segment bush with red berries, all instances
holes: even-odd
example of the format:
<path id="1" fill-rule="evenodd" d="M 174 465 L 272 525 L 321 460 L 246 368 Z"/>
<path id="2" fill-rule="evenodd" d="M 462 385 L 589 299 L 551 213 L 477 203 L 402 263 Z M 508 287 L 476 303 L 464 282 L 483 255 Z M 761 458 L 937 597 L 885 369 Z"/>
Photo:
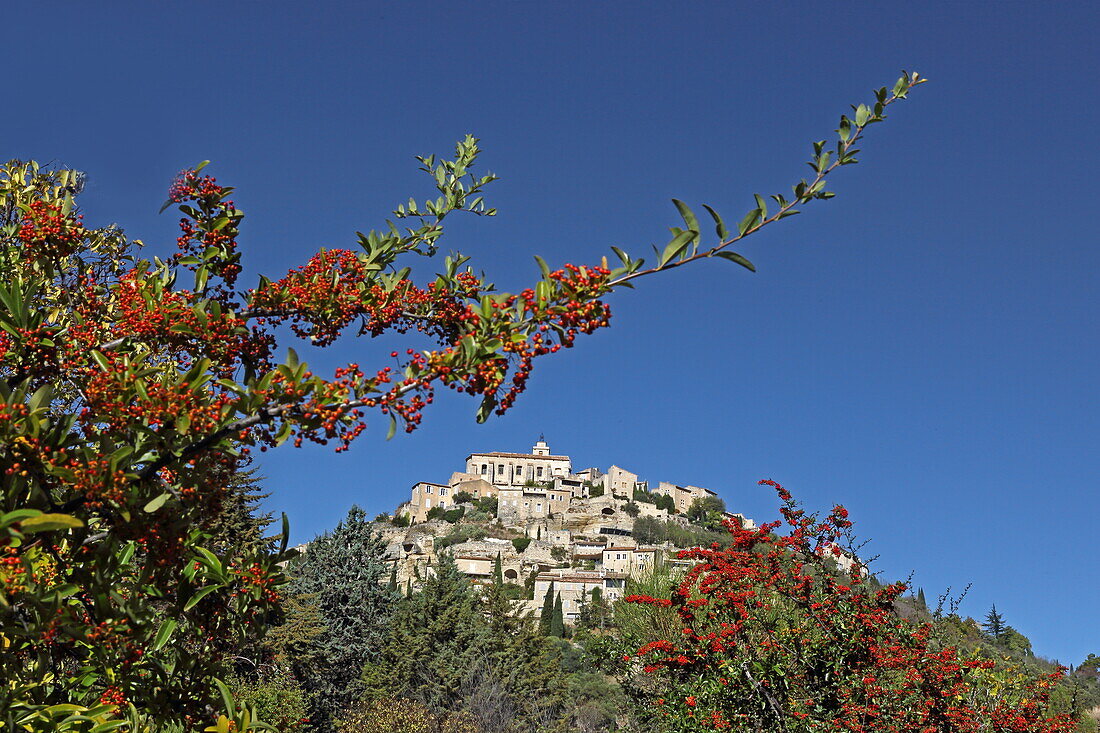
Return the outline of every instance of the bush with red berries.
<path id="1" fill-rule="evenodd" d="M 879 584 L 854 554 L 847 511 L 838 505 L 825 517 L 805 513 L 783 487 L 772 481 L 761 481 L 774 489 L 782 501 L 782 519 L 747 529 L 736 518 L 725 522 L 732 539 L 729 548 L 697 548 L 679 552 L 679 557 L 695 563 L 667 596 L 631 595 L 624 600 L 676 618 L 679 634 L 623 649 L 618 668 L 638 697 L 640 715 L 663 733 L 716 730 L 851 733 L 1068 733 L 1076 729 L 1075 715 L 1052 709 L 1050 692 L 1062 673 L 1030 677 L 940 642 L 933 624 L 907 620 L 896 612 L 895 603 L 906 589 L 906 583 Z"/>

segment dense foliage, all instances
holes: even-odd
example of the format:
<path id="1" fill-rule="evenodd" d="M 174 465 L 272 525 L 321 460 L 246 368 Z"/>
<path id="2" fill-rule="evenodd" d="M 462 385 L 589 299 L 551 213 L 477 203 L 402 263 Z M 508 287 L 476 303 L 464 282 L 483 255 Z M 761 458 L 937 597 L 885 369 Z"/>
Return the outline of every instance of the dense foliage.
<path id="1" fill-rule="evenodd" d="M 301 641 L 308 646 L 301 655 L 287 659 L 310 696 L 310 720 L 315 730 L 329 730 L 333 720 L 357 698 L 361 691 L 359 683 L 360 670 L 377 655 L 384 640 L 397 595 L 386 583 L 390 573 L 383 561 L 385 546 L 360 508 L 354 506 L 335 530 L 315 538 L 302 558 L 294 564 L 286 593 L 315 608 L 324 631 Z"/>
<path id="2" fill-rule="evenodd" d="M 435 276 L 414 280 L 410 259 L 436 256 L 450 214 L 492 215 L 483 192 L 496 176 L 471 174 L 481 150 L 472 136 L 458 143 L 454 160 L 419 159 L 438 196 L 399 205 L 384 227 L 357 236 L 354 249 L 323 250 L 277 279 L 258 277 L 256 287 L 240 289 L 239 229 L 245 217 L 232 200 L 233 190 L 196 168 L 180 173 L 165 204 L 181 213 L 176 253 L 150 259 L 116 226 L 86 226 L 75 202 L 84 182 L 80 173 L 13 161 L 0 169 L 0 474 L 0 715 L 10 729 L 86 731 L 116 724 L 134 732 L 160 726 L 246 730 L 256 727 L 255 715 L 235 704 L 220 680 L 232 672 L 233 650 L 248 645 L 277 610 L 284 555 L 259 543 L 218 545 L 211 526 L 252 450 L 313 441 L 345 450 L 375 411 L 395 430 L 414 430 L 440 387 L 479 397 L 478 420 L 508 410 L 525 388 L 536 359 L 574 345 L 577 337 L 607 326 L 610 312 L 603 296 L 637 278 L 716 257 L 753 269 L 731 246 L 817 199 L 830 198 L 825 178 L 838 167 L 856 162 L 857 143 L 921 78 L 908 74 L 840 120 L 835 147 L 814 143 L 811 178 L 795 183 L 792 196 L 775 195 L 773 208 L 758 194 L 750 211 L 732 228 L 709 206 L 716 238 L 708 236 L 688 205 L 674 200 L 682 221 L 650 265 L 615 248 L 619 265 L 549 267 L 539 258 L 540 275 L 533 286 L 515 294 L 500 292 L 456 255 L 445 258 Z M 367 368 L 352 362 L 325 376 L 315 373 L 290 349 L 278 348 L 279 327 L 320 348 L 347 334 L 366 337 L 414 331 L 434 345 L 426 350 L 391 351 L 388 360 Z"/>
<path id="3" fill-rule="evenodd" d="M 898 614 L 895 604 L 906 589 L 904 582 L 880 586 L 856 559 L 851 548 L 847 512 L 839 505 L 824 519 L 804 512 L 783 487 L 767 480 L 783 501 L 783 520 L 746 530 L 737 519 L 726 523 L 733 540 L 729 548 L 683 550 L 679 555 L 697 562 L 668 594 L 632 594 L 625 601 L 657 610 L 648 617 L 659 623 L 641 646 L 628 642 L 619 670 L 643 703 L 638 712 L 653 729 L 666 732 L 707 730 L 754 731 L 852 731 L 1064 733 L 1076 729 L 1076 712 L 1052 702 L 1051 693 L 1062 672 L 1036 676 L 1001 667 L 989 658 L 967 654 L 936 636 L 933 623 L 911 621 Z"/>

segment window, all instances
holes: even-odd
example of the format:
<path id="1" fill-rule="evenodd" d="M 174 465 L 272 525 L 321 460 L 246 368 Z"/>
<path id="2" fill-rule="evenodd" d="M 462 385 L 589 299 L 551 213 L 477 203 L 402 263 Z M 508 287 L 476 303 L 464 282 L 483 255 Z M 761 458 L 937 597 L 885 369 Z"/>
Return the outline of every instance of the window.
<path id="1" fill-rule="evenodd" d="M 542 478 L 543 472 L 543 468 L 541 467 L 537 467 L 536 472 L 537 470 L 537 476 L 538 478 Z"/>
<path id="2" fill-rule="evenodd" d="M 480 473 L 484 475 L 485 474 L 487 473 L 487 468 L 488 468 L 486 464 L 481 464 L 480 471 Z"/>
<path id="3" fill-rule="evenodd" d="M 505 474 L 503 473 L 505 468 L 503 464 L 498 464 L 497 469 L 497 473 L 501 475 Z"/>
<path id="4" fill-rule="evenodd" d="M 524 467 L 521 465 L 517 465 L 515 468 L 515 472 L 518 477 L 522 477 L 524 474 Z"/>
<path id="5" fill-rule="evenodd" d="M 432 494 L 432 487 L 428 486 L 426 486 L 425 489 L 425 493 L 428 494 Z"/>
<path id="6" fill-rule="evenodd" d="M 441 487 L 438 493 L 442 496 L 446 496 L 447 494 L 447 488 Z"/>
<path id="7" fill-rule="evenodd" d="M 425 502 L 425 508 L 431 508 L 431 499 L 426 499 Z"/>

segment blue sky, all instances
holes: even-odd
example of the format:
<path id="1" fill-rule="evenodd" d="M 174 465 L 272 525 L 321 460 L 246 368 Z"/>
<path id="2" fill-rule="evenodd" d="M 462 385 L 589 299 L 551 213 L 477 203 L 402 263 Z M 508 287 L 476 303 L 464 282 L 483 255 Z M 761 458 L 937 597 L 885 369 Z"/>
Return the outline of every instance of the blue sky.
<path id="1" fill-rule="evenodd" d="M 1097 311 L 1100 249 L 1092 214 L 1098 93 L 1092 75 L 1100 9 L 1095 3 L 350 3 L 9 3 L 4 6 L 6 111 L 0 124 L 0 156 L 58 162 L 90 173 L 83 204 L 89 223 L 119 222 L 157 254 L 173 246 L 173 217 L 155 215 L 175 171 L 208 157 L 244 211 L 245 282 L 298 265 L 320 247 L 353 247 L 355 230 L 375 227 L 396 203 L 427 194 L 412 155 L 448 151 L 466 131 L 483 138 L 484 164 L 503 178 L 489 189 L 498 218 L 455 222 L 443 246 L 465 252 L 504 289 L 521 289 L 535 277 L 534 253 L 553 263 L 597 261 L 614 244 L 640 256 L 678 220 L 669 198 L 711 204 L 736 221 L 750 206 L 752 194 L 784 192 L 804 174 L 810 141 L 830 135 L 839 114 L 908 67 L 931 79 L 867 138 L 861 162 L 830 179 L 837 197 L 775 227 L 744 246 L 758 274 L 715 261 L 653 278 L 612 298 L 613 326 L 537 367 L 527 394 L 507 417 L 476 426 L 474 402 L 449 394 L 437 402 L 418 433 L 385 442 L 382 423 L 344 455 L 326 449 L 282 450 L 264 459 L 273 510 L 289 513 L 298 541 L 334 525 L 354 502 L 373 513 L 393 508 L 416 480 L 444 480 L 472 450 L 525 451 L 540 434 L 578 466 L 619 464 L 647 478 L 714 487 L 731 508 L 763 521 L 775 514 L 775 501 L 754 482 L 774 477 L 816 509 L 844 502 L 887 578 L 913 576 L 929 597 L 973 583 L 962 611 L 981 617 L 992 604 L 1045 655 L 1071 664 L 1100 649 L 1094 619 L 1100 596 L 1094 560 L 1100 467 Z M 309 358 L 322 368 L 348 360 L 382 365 L 394 343 L 346 343 Z"/>

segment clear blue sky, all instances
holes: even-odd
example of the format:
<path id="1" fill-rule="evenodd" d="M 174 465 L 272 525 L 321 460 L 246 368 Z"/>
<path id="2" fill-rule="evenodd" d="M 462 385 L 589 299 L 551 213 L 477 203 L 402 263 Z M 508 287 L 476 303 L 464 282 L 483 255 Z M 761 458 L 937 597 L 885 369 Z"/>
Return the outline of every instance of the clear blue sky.
<path id="1" fill-rule="evenodd" d="M 471 450 L 525 451 L 540 433 L 578 465 L 622 465 L 646 478 L 715 487 L 731 508 L 765 521 L 776 505 L 754 482 L 775 477 L 817 509 L 845 502 L 888 578 L 913 576 L 929 597 L 974 583 L 961 610 L 980 617 L 992 603 L 1046 655 L 1071 664 L 1100 649 L 1094 614 L 1100 602 L 1095 556 L 1100 466 L 1097 311 L 1100 250 L 1094 214 L 1098 96 L 1094 75 L 1100 7 L 1096 2 L 804 3 L 82 3 L 7 3 L 3 9 L 5 110 L 0 128 L 0 156 L 54 161 L 90 172 L 83 204 L 90 223 L 120 222 L 155 254 L 173 246 L 173 216 L 155 216 L 175 171 L 208 157 L 245 212 L 246 282 L 300 263 L 319 247 L 353 246 L 355 230 L 375 227 L 394 204 L 428 192 L 415 171 L 414 153 L 445 152 L 467 131 L 482 137 L 487 166 L 503 177 L 490 191 L 500 217 L 456 223 L 445 245 L 469 254 L 506 289 L 522 288 L 535 276 L 534 253 L 554 263 L 596 261 L 614 244 L 640 255 L 678 220 L 669 198 L 714 205 L 736 221 L 755 193 L 779 193 L 804 174 L 809 141 L 830 135 L 839 114 L 908 67 L 932 79 L 868 138 L 861 163 L 832 178 L 838 197 L 784 223 L 745 246 L 758 274 L 718 261 L 656 278 L 613 298 L 613 326 L 537 368 L 528 393 L 509 416 L 476 426 L 473 402 L 448 393 L 415 435 L 384 442 L 381 427 L 340 456 L 327 449 L 284 450 L 265 460 L 273 510 L 289 513 L 298 541 L 334 525 L 354 501 L 373 513 L 393 508 L 416 480 L 445 480 Z M 339 359 L 381 364 L 392 343 L 345 343 L 314 362 L 330 368 Z"/>

